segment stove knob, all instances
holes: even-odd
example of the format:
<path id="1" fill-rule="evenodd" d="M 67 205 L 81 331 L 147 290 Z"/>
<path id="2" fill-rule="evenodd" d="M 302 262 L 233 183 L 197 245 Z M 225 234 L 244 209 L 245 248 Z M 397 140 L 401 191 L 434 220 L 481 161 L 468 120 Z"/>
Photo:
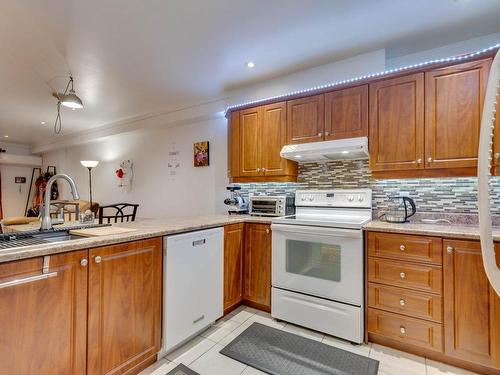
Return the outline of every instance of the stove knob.
<path id="1" fill-rule="evenodd" d="M 351 202 L 355 199 L 354 198 L 351 194 L 349 197 L 348 195 L 348 201 Z"/>
<path id="2" fill-rule="evenodd" d="M 359 195 L 357 199 L 358 199 L 359 202 L 362 202 L 364 199 L 364 197 L 360 195 Z"/>
<path id="3" fill-rule="evenodd" d="M 311 196 L 309 199 L 310 202 L 311 200 L 311 203 L 314 199 L 315 198 Z"/>
<path id="4" fill-rule="evenodd" d="M 302 196 L 301 201 L 306 201 L 306 199 L 307 198 L 303 197 Z"/>

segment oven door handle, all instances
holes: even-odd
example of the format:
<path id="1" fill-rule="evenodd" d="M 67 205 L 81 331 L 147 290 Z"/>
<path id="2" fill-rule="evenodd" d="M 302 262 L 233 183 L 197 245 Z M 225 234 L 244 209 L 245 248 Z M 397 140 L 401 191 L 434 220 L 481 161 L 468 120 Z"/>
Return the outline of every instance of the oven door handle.
<path id="1" fill-rule="evenodd" d="M 347 229 L 326 227 L 310 226 L 297 225 L 277 224 L 272 224 L 271 228 L 274 233 L 279 232 L 297 233 L 311 235 L 322 235 L 335 237 L 354 238 L 358 239 L 363 237 L 363 231 L 359 229 Z"/>

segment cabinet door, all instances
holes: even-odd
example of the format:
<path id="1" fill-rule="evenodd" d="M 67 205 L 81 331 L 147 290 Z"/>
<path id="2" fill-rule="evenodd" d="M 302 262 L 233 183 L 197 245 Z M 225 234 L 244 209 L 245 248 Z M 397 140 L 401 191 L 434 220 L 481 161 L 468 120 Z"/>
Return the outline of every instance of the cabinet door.
<path id="1" fill-rule="evenodd" d="M 240 118 L 240 111 L 236 111 L 231 113 L 230 119 L 228 125 L 228 177 L 231 178 L 240 177 L 240 126 L 239 122 Z"/>
<path id="2" fill-rule="evenodd" d="M 92 249 L 90 250 L 89 273 L 88 340 L 88 375 L 121 374 L 137 370 L 154 361 L 161 345 L 162 259 L 162 239 L 152 239 Z"/>
<path id="3" fill-rule="evenodd" d="M 499 351 L 498 342 L 495 337 L 498 333 L 496 326 L 498 322 L 498 313 L 495 318 L 495 304 L 498 305 L 498 297 L 490 286 L 483 267 L 480 245 L 479 241 L 465 241 L 443 240 L 444 252 L 443 266 L 444 270 L 444 317 L 445 339 L 445 353 L 450 356 L 484 365 L 491 366 L 494 359 L 495 353 Z"/>
<path id="4" fill-rule="evenodd" d="M 82 259 L 87 259 L 88 254 L 86 250 L 51 256 L 47 276 L 42 276 L 43 257 L 0 264 L 0 374 L 42 375 L 63 374 L 82 375 L 86 373 L 87 301 L 87 266 L 79 264 Z M 8 281 L 19 280 L 17 284 L 8 286 Z"/>
<path id="5" fill-rule="evenodd" d="M 324 95 L 317 95 L 308 97 L 287 101 L 287 143 L 292 144 L 312 142 L 322 141 L 324 137 Z"/>
<path id="6" fill-rule="evenodd" d="M 368 85 L 367 85 L 335 91 L 325 94 L 325 140 L 332 140 L 346 138 L 360 137 L 368 135 Z"/>
<path id="7" fill-rule="evenodd" d="M 224 228 L 224 312 L 226 313 L 234 307 L 240 304 L 242 299 L 243 277 L 242 273 L 243 269 L 244 234 L 244 223 L 238 224 L 226 225 Z"/>
<path id="8" fill-rule="evenodd" d="M 243 110 L 240 111 L 240 119 L 239 123 L 240 127 L 240 176 L 244 176 L 248 177 L 260 175 L 261 161 L 261 146 L 262 142 L 261 133 L 262 111 L 262 107 L 256 107 Z"/>
<path id="9" fill-rule="evenodd" d="M 485 89 L 491 63 L 490 59 L 476 62 L 467 63 L 437 70 L 426 73 L 426 114 L 425 137 L 425 162 L 426 168 L 443 168 L 476 167 L 478 151 L 480 125 Z"/>
<path id="10" fill-rule="evenodd" d="M 280 157 L 280 152 L 282 148 L 286 143 L 286 102 L 282 102 L 264 106 L 262 109 L 263 113 L 262 130 L 261 140 L 262 144 L 261 153 L 262 167 L 264 174 L 268 176 L 275 175 L 286 175 L 287 164 L 287 160 Z"/>
<path id="11" fill-rule="evenodd" d="M 244 270 L 244 299 L 252 303 L 257 307 L 262 309 L 269 310 L 271 302 L 271 234 L 270 225 L 262 224 L 246 224 L 245 235 Z"/>
<path id="12" fill-rule="evenodd" d="M 420 73 L 382 81 L 370 85 L 370 120 L 369 124 L 370 144 L 370 167 L 372 171 L 403 170 L 411 170 L 423 168 L 424 138 L 424 74 Z"/>

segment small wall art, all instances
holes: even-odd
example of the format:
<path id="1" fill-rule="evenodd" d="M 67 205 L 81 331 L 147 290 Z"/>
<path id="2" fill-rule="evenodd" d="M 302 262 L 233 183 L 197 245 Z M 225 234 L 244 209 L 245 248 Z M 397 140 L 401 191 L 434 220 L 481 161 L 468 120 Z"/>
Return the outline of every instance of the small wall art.
<path id="1" fill-rule="evenodd" d="M 204 141 L 202 142 L 198 142 L 194 143 L 194 167 L 202 167 L 209 166 L 209 143 L 208 141 Z"/>

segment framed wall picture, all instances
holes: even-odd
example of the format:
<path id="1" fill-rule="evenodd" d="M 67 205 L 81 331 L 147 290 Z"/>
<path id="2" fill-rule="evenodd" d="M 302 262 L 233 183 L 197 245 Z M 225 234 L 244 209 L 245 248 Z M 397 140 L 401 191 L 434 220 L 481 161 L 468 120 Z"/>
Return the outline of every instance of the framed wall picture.
<path id="1" fill-rule="evenodd" d="M 202 167 L 209 166 L 209 142 L 207 141 L 201 141 L 203 142 L 198 142 L 194 143 L 194 167 Z"/>

